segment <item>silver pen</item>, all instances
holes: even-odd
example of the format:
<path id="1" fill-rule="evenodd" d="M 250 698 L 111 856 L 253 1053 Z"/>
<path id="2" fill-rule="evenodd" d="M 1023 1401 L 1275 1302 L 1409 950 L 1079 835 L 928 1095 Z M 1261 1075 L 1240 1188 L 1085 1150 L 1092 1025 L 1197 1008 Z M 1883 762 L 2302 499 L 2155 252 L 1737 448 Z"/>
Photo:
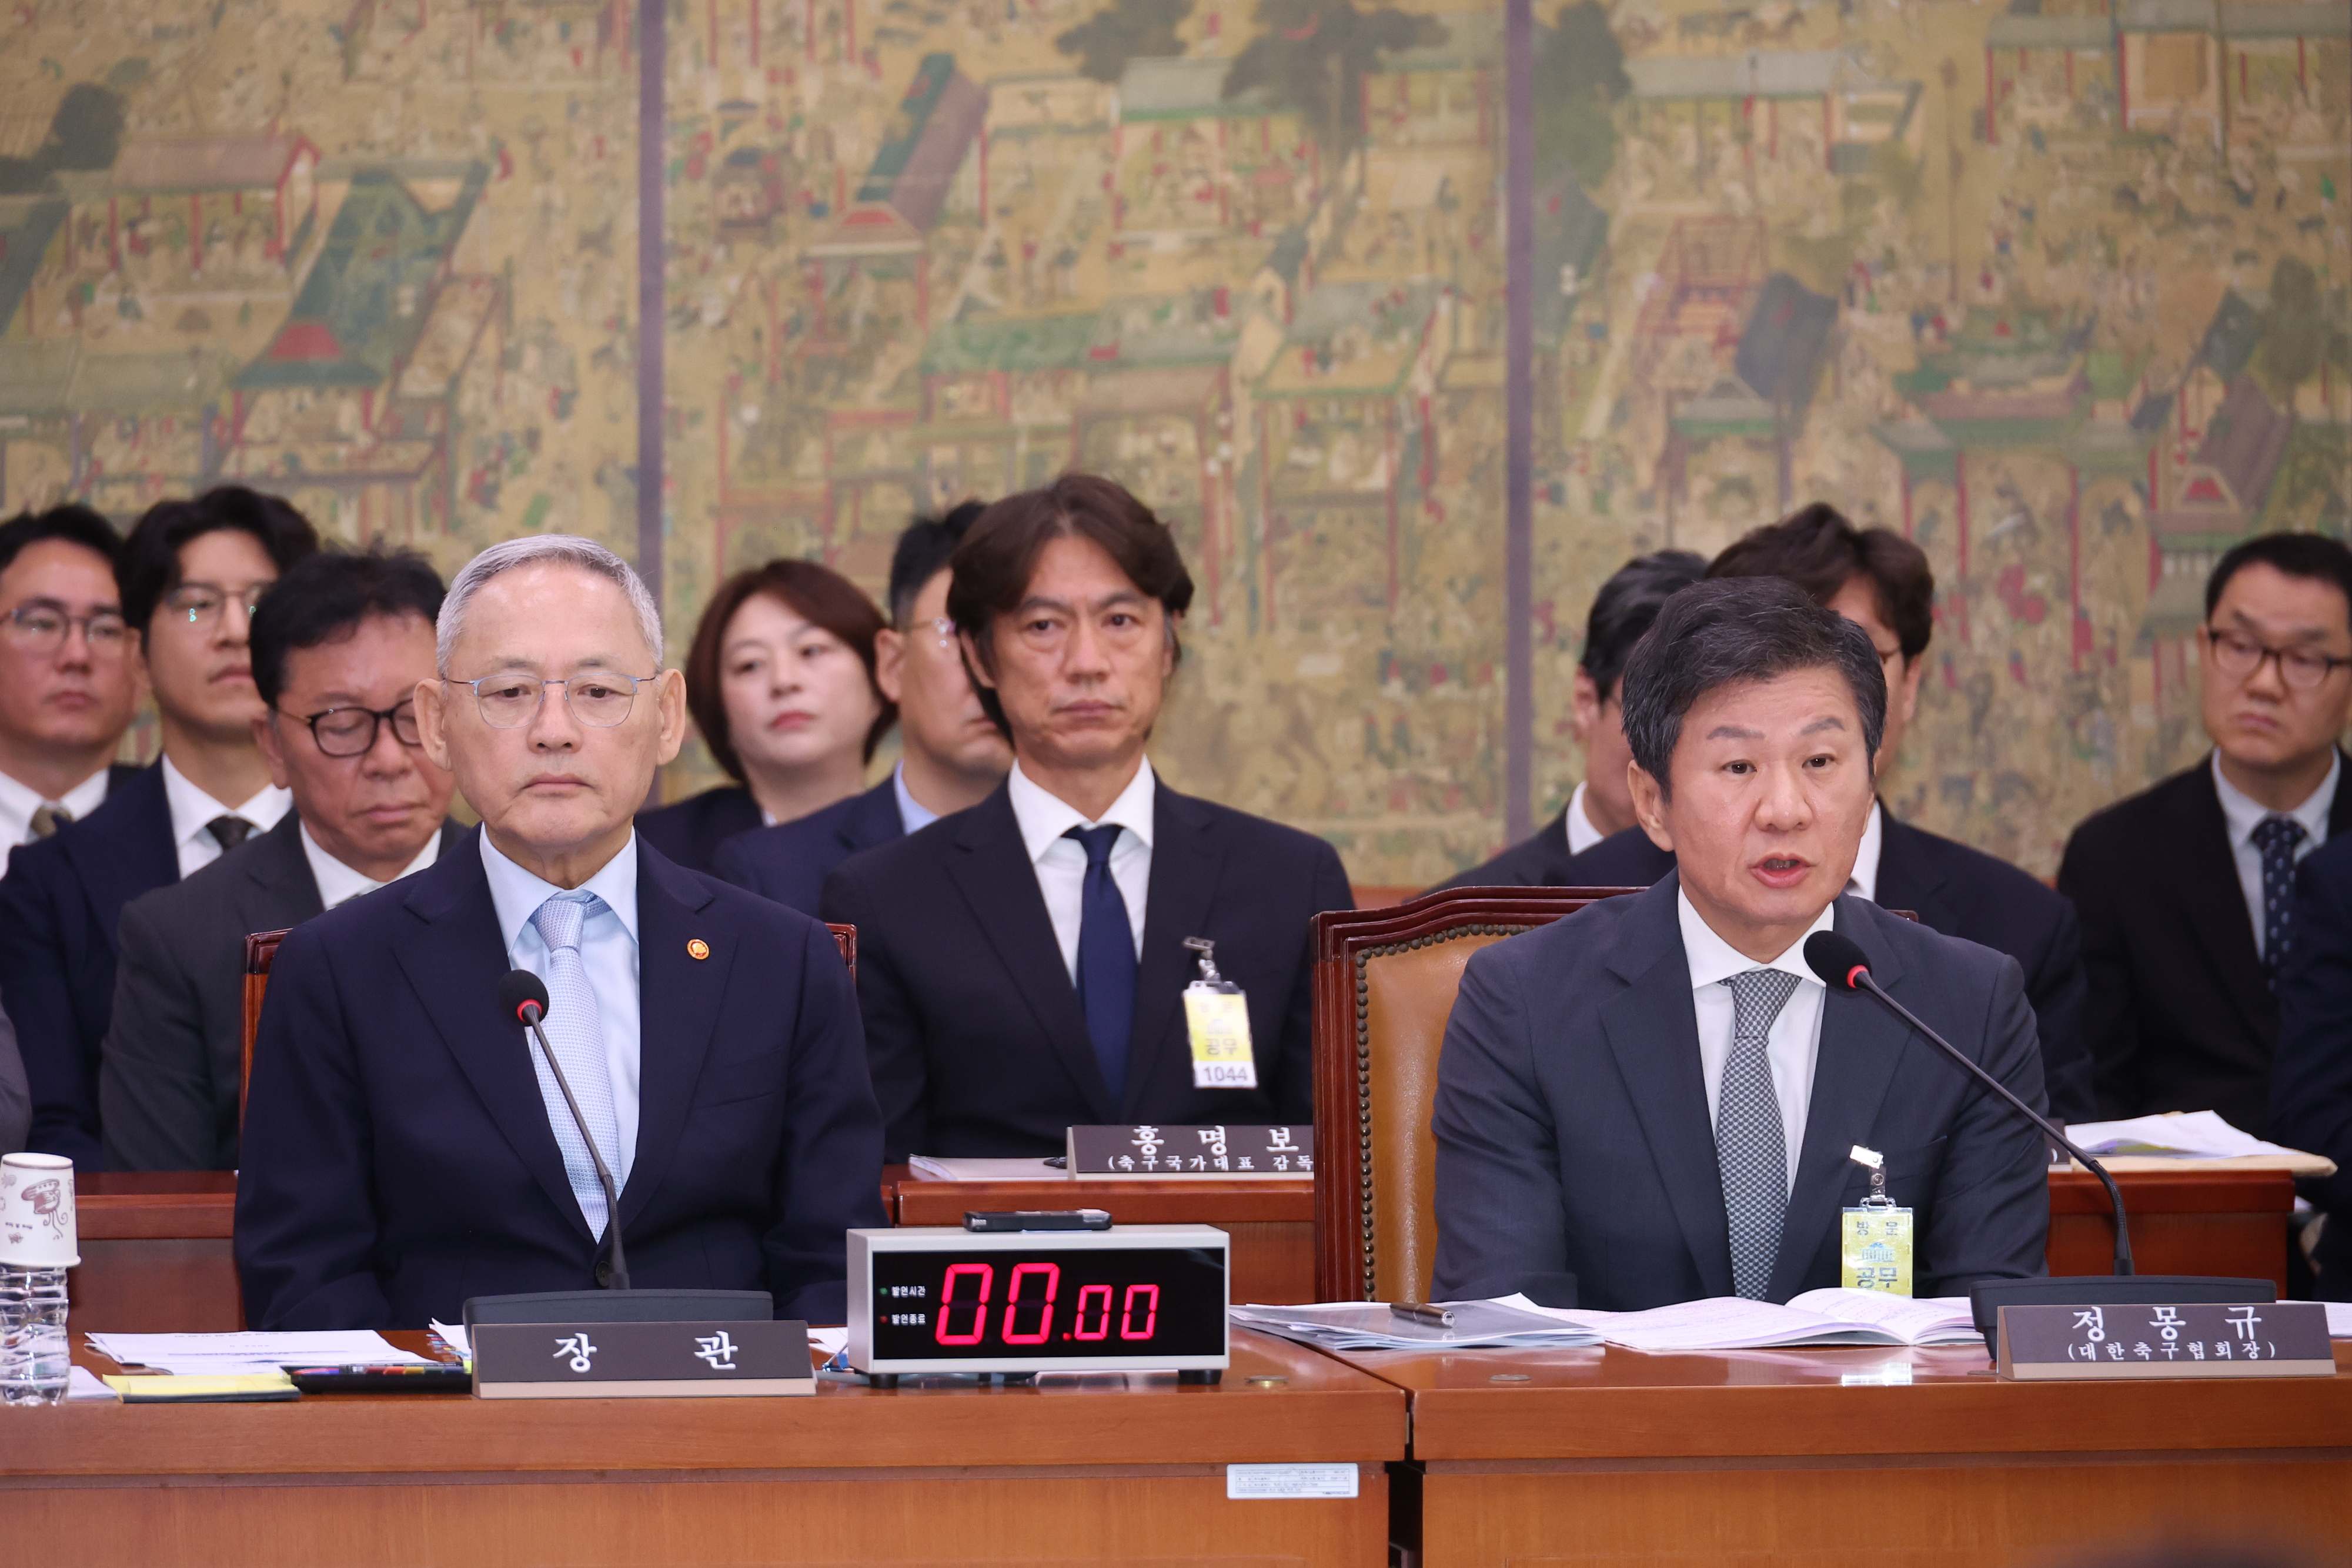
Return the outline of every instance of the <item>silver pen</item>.
<path id="1" fill-rule="evenodd" d="M 1391 1303 L 1391 1310 L 1393 1315 L 1433 1326 L 1450 1328 L 1454 1324 L 1454 1314 L 1449 1308 L 1427 1303 L 1412 1302 Z"/>

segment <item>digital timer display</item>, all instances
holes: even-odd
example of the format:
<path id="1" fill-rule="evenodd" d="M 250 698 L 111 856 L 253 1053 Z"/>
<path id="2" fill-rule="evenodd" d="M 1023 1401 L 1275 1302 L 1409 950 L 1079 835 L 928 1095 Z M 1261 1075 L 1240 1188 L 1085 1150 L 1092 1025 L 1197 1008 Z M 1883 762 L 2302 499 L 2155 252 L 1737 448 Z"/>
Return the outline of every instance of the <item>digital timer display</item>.
<path id="1" fill-rule="evenodd" d="M 1117 1357 L 1222 1356 L 1225 1351 L 1226 1281 L 1223 1254 L 1203 1248 L 876 1251 L 871 1260 L 872 1354 L 880 1362 Z"/>

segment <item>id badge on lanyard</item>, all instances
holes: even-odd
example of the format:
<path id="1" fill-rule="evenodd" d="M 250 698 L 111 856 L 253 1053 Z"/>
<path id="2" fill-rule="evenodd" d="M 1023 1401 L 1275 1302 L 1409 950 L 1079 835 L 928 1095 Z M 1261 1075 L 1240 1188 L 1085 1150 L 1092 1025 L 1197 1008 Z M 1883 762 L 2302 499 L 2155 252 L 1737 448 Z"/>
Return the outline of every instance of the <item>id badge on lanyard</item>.
<path id="1" fill-rule="evenodd" d="M 1221 977 L 1213 962 L 1213 941 L 1188 936 L 1183 945 L 1197 954 L 1201 974 L 1183 992 L 1194 1085 L 1202 1089 L 1255 1089 L 1257 1082 L 1245 995 L 1239 986 Z"/>
<path id="2" fill-rule="evenodd" d="M 1886 1191 L 1884 1156 L 1877 1152 L 1856 1145 L 1850 1153 L 1851 1161 L 1871 1170 L 1873 1192 L 1859 1205 L 1843 1209 L 1841 1237 L 1841 1283 L 1846 1287 L 1908 1297 L 1913 1294 L 1914 1237 L 1912 1209 L 1896 1206 Z"/>

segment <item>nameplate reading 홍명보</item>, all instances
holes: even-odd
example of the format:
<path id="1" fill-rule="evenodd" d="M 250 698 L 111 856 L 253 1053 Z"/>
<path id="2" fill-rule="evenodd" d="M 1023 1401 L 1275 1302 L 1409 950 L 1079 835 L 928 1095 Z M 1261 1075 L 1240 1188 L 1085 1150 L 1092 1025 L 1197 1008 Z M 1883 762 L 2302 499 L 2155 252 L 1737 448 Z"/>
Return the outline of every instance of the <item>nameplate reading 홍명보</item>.
<path id="1" fill-rule="evenodd" d="M 2002 1306 L 1999 1311 L 1997 1374 L 2020 1380 L 2327 1376 L 2336 1372 L 2323 1303 L 2276 1301 L 2259 1303 L 2217 1303 Z"/>
<path id="2" fill-rule="evenodd" d="M 1072 1177 L 1120 1178 L 1285 1179 L 1313 1176 L 1313 1129 L 1311 1125 L 1077 1125 L 1066 1129 L 1066 1167 Z"/>
<path id="3" fill-rule="evenodd" d="M 814 1384 L 805 1322 L 795 1321 L 638 1322 L 479 1323 L 471 1331 L 476 1396 L 486 1398 L 623 1397 L 627 1396 L 698 1397 L 814 1395 Z"/>

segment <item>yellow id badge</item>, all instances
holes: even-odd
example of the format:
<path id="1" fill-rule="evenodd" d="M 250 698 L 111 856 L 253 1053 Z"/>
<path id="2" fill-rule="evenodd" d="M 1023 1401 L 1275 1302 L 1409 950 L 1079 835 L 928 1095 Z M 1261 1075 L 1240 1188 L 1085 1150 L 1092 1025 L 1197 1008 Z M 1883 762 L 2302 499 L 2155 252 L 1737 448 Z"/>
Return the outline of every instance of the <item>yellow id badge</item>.
<path id="1" fill-rule="evenodd" d="M 1856 1145 L 1850 1157 L 1872 1171 L 1872 1193 L 1861 1205 L 1843 1209 L 1841 1234 L 1841 1282 L 1844 1287 L 1907 1297 L 1913 1294 L 1914 1229 L 1912 1209 L 1896 1206 L 1885 1190 L 1883 1158 L 1875 1152 Z"/>
<path id="2" fill-rule="evenodd" d="M 1186 938 L 1185 946 L 1198 954 L 1202 975 L 1183 993 L 1195 1087 L 1202 1089 L 1252 1089 L 1258 1087 L 1245 995 L 1239 987 L 1219 976 L 1213 960 L 1213 943 L 1201 938 Z"/>

